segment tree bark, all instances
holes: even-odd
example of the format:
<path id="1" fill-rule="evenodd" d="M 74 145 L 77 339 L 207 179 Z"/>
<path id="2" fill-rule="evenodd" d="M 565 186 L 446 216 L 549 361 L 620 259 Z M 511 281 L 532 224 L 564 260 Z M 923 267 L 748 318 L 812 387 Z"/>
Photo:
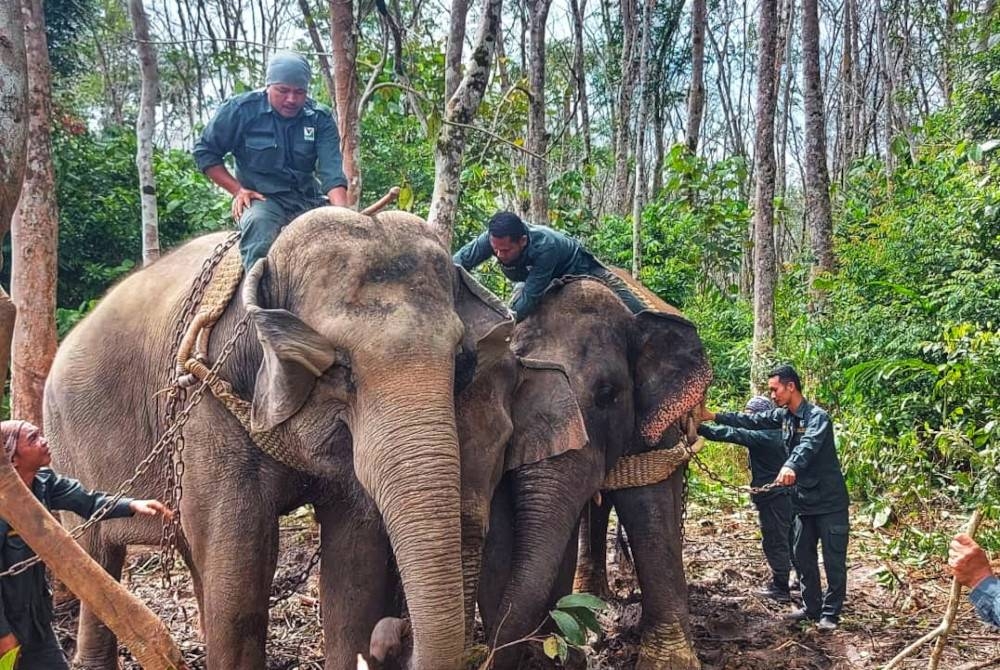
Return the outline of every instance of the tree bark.
<path id="1" fill-rule="evenodd" d="M 573 70 L 580 117 L 580 133 L 582 137 L 584 153 L 583 158 L 583 187 L 584 199 L 588 209 L 593 207 L 593 195 L 591 169 L 592 152 L 589 104 L 587 90 L 584 32 L 584 19 L 586 0 L 570 0 L 573 19 L 574 47 L 574 59 Z"/>
<path id="2" fill-rule="evenodd" d="M 775 330 L 774 315 L 774 299 L 776 276 L 773 231 L 773 207 L 775 168 L 774 145 L 774 123 L 776 103 L 775 70 L 777 38 L 776 31 L 777 13 L 776 0 L 761 0 L 758 27 L 758 55 L 756 100 L 757 124 L 755 143 L 756 183 L 755 187 L 753 264 L 754 270 L 754 322 L 750 385 L 755 392 L 763 386 L 774 349 Z"/>
<path id="3" fill-rule="evenodd" d="M 446 249 L 450 249 L 460 183 L 459 178 L 464 155 L 466 126 L 474 119 L 486 88 L 492 64 L 500 19 L 502 0 L 485 0 L 476 40 L 476 45 L 466 66 L 466 72 L 452 97 L 447 100 L 444 119 L 435 148 L 435 183 L 428 219 L 429 224 L 436 232 Z"/>
<path id="4" fill-rule="evenodd" d="M 826 147 L 826 123 L 820 66 L 818 0 L 803 0 L 802 33 L 804 102 L 805 112 L 805 205 L 807 222 L 814 258 L 813 272 L 834 272 L 835 260 L 833 248 L 832 222 Z"/>
<path id="5" fill-rule="evenodd" d="M 650 45 L 650 34 L 652 27 L 652 13 L 656 0 L 645 0 L 641 8 L 639 27 L 641 35 L 638 77 L 638 87 L 639 105 L 636 124 L 635 143 L 635 178 L 632 214 L 632 276 L 639 280 L 641 275 L 642 261 L 642 215 L 646 185 L 645 162 L 645 153 L 646 119 L 648 103 L 647 76 Z"/>
<path id="6" fill-rule="evenodd" d="M 0 459 L 0 513 L 29 545 L 59 580 L 67 586 L 104 622 L 129 649 L 142 666 L 150 670 L 169 670 L 186 668 L 182 654 L 171 638 L 166 626 L 140 601 L 96 563 L 26 487 L 8 459 Z"/>
<path id="7" fill-rule="evenodd" d="M 631 145 L 631 136 L 632 108 L 634 99 L 636 73 L 638 69 L 638 50 L 634 48 L 638 30 L 636 12 L 637 0 L 620 0 L 622 33 L 621 68 L 621 80 L 618 92 L 618 113 L 615 137 L 615 168 L 613 186 L 614 207 L 617 212 L 623 214 L 627 211 L 628 201 L 628 162 Z"/>
<path id="8" fill-rule="evenodd" d="M 321 38 L 319 31 L 308 0 L 298 0 L 299 7 L 302 13 L 314 50 L 317 51 L 321 74 L 331 102 L 332 104 L 336 99 L 336 87 L 329 59 L 326 54 L 326 50 Z"/>
<path id="9" fill-rule="evenodd" d="M 359 202 L 362 187 L 360 169 L 359 120 L 359 90 L 357 74 L 357 37 L 354 16 L 354 0 L 330 0 L 331 36 L 338 128 L 340 135 L 344 174 L 348 182 L 348 205 L 356 208 Z"/>
<path id="10" fill-rule="evenodd" d="M 1 2 L 0 7 L 0 245 L 10 229 L 11 219 L 17 205 L 25 168 L 28 132 L 27 103 L 28 88 L 23 21 L 19 2 Z M 2 397 L 10 362 L 12 336 L 16 317 L 16 309 L 8 293 L 0 286 L 0 401 Z"/>
<path id="11" fill-rule="evenodd" d="M 535 155 L 529 155 L 528 164 L 531 219 L 537 223 L 546 224 L 548 220 L 547 166 L 544 157 L 548 145 L 545 118 L 546 108 L 545 89 L 546 73 L 545 32 L 550 0 L 528 0 L 530 57 L 529 78 L 528 148 Z"/>
<path id="12" fill-rule="evenodd" d="M 137 121 L 137 149 L 136 162 L 139 176 L 142 226 L 142 245 L 143 265 L 147 266 L 160 257 L 157 204 L 156 181 L 153 167 L 155 116 L 159 86 L 159 74 L 156 52 L 150 40 L 147 16 L 141 0 L 129 0 L 129 10 L 136 41 L 136 47 L 140 66 L 141 88 L 139 111 Z"/>
<path id="13" fill-rule="evenodd" d="M 50 76 L 42 0 L 22 0 L 28 81 L 28 114 L 29 134 L 26 170 L 20 198 L 12 222 L 12 297 L 18 313 L 13 336 L 13 369 L 11 387 L 11 415 L 42 426 L 42 390 L 57 346 L 55 317 L 58 227 L 54 171 L 52 162 L 50 129 L 51 117 Z"/>
<path id="14" fill-rule="evenodd" d="M 448 38 L 446 50 L 445 71 L 445 101 L 451 100 L 457 91 L 462 79 L 462 73 L 461 69 L 468 10 L 468 0 L 452 0 Z"/>
<path id="15" fill-rule="evenodd" d="M 688 121 L 686 131 L 685 145 L 690 155 L 696 155 L 698 146 L 705 100 L 704 73 L 704 55 L 706 12 L 706 0 L 693 0 L 692 11 L 692 78 L 688 96 Z"/>

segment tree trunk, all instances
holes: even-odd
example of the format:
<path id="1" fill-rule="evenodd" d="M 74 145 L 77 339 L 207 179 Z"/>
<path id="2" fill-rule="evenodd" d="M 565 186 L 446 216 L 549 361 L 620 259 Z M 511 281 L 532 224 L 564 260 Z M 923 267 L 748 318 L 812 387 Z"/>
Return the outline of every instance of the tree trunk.
<path id="1" fill-rule="evenodd" d="M 451 100 L 455 94 L 462 80 L 462 72 L 461 68 L 466 32 L 466 26 L 468 10 L 468 0 L 452 0 L 448 38 L 446 50 L 445 71 L 445 101 Z"/>
<path id="2" fill-rule="evenodd" d="M 635 180 L 633 197 L 632 220 L 633 227 L 632 236 L 632 276 L 639 280 L 641 275 L 642 261 L 642 214 L 646 186 L 645 163 L 645 153 L 646 119 L 648 102 L 647 77 L 650 42 L 650 34 L 652 27 L 652 13 L 656 0 L 646 0 L 641 7 L 639 26 L 641 37 L 638 76 L 638 87 L 639 105 L 636 124 L 635 161 Z"/>
<path id="3" fill-rule="evenodd" d="M 158 98 L 159 74 L 155 49 L 150 42 L 148 20 L 141 0 L 129 0 L 129 7 L 140 65 L 141 91 L 139 110 L 137 121 L 137 149 L 136 162 L 139 176 L 142 225 L 142 242 L 143 266 L 149 265 L 160 257 L 156 185 L 153 166 L 155 113 Z"/>
<path id="4" fill-rule="evenodd" d="M 545 82 L 546 76 L 545 29 L 551 0 L 528 0 L 530 44 L 529 85 L 528 149 L 535 155 L 529 155 L 528 164 L 531 219 L 537 223 L 545 225 L 548 221 L 547 165 L 543 157 L 547 150 Z"/>
<path id="5" fill-rule="evenodd" d="M 622 48 L 621 53 L 621 80 L 618 93 L 618 114 L 615 138 L 615 168 L 613 186 L 613 195 L 615 211 L 624 215 L 628 205 L 628 162 L 631 145 L 630 125 L 632 120 L 632 107 L 636 84 L 635 80 L 638 67 L 638 51 L 634 48 L 637 34 L 636 0 L 621 0 Z"/>
<path id="6" fill-rule="evenodd" d="M 488 82 L 500 21 L 502 0 L 485 0 L 477 35 L 475 47 L 467 64 L 465 74 L 452 97 L 447 100 L 444 119 L 435 148 L 435 184 L 428 219 L 429 224 L 436 232 L 446 249 L 450 249 L 459 192 L 459 178 L 464 156 L 466 127 L 474 119 Z"/>
<path id="7" fill-rule="evenodd" d="M 311 9 L 308 0 L 297 0 L 314 49 L 317 53 L 320 64 L 320 71 L 331 102 L 332 104 L 336 99 L 336 87 L 332 71 L 329 60 Z"/>
<path id="8" fill-rule="evenodd" d="M 42 0 L 22 0 L 28 80 L 28 117 L 29 137 L 25 179 L 12 223 L 12 297 L 18 313 L 13 338 L 13 369 L 11 387 L 11 415 L 42 426 L 42 390 L 57 347 L 55 318 L 58 224 L 54 172 L 51 156 L 50 124 L 51 120 L 50 76 Z"/>
<path id="9" fill-rule="evenodd" d="M 704 72 L 704 55 L 706 12 L 706 0 L 692 0 L 692 78 L 688 96 L 688 119 L 685 143 L 688 152 L 692 155 L 696 155 L 699 141 L 699 137 L 705 101 Z"/>
<path id="10" fill-rule="evenodd" d="M 750 385 L 755 392 L 763 387 L 774 348 L 775 331 L 774 314 L 774 298 L 776 278 L 773 231 L 773 207 L 775 168 L 774 143 L 774 122 L 776 102 L 775 70 L 777 38 L 776 31 L 777 13 L 776 0 L 761 0 L 758 27 L 758 55 L 756 103 L 757 121 L 755 144 L 756 183 L 755 187 L 753 264 L 754 272 L 754 322 Z"/>
<path id="11" fill-rule="evenodd" d="M 24 30 L 20 2 L 1 2 L 0 7 L 0 245 L 10 229 L 11 218 L 16 208 L 20 192 L 25 166 L 28 133 L 27 104 L 28 88 Z M 0 286 L 0 397 L 1 401 L 9 368 L 12 336 L 16 317 L 16 309 L 7 292 Z"/>
<path id="12" fill-rule="evenodd" d="M 0 459 L 0 512 L 58 579 L 63 583 L 105 623 L 131 652 L 143 667 L 149 670 L 168 670 L 186 668 L 182 654 L 171 638 L 166 626 L 140 601 L 96 563 L 31 493 L 7 459 Z"/>
<path id="13" fill-rule="evenodd" d="M 356 208 L 359 202 L 362 187 L 360 169 L 359 124 L 359 91 L 357 75 L 357 36 L 355 26 L 353 0 L 330 0 L 331 34 L 338 128 L 340 135 L 344 174 L 348 182 L 348 205 Z"/>
<path id="14" fill-rule="evenodd" d="M 588 209 L 593 207 L 593 199 L 591 166 L 592 154 L 589 106 L 587 91 L 584 33 L 584 19 L 586 0 L 569 0 L 573 16 L 574 46 L 574 61 L 573 70 L 580 117 L 580 133 L 582 137 L 584 153 L 583 160 L 583 190 L 585 203 Z"/>
<path id="15" fill-rule="evenodd" d="M 803 0 L 802 33 L 804 99 L 805 115 L 805 209 L 814 258 L 814 272 L 833 272 L 835 267 L 826 147 L 826 124 L 820 69 L 818 1 L 814 0 Z"/>

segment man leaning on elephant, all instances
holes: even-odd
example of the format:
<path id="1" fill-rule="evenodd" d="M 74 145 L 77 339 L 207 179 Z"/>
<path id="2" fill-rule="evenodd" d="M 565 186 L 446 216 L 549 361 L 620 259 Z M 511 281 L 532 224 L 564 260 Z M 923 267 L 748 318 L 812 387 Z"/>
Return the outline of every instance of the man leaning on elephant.
<path id="1" fill-rule="evenodd" d="M 496 258 L 504 275 L 513 282 L 524 283 L 515 295 L 511 306 L 519 322 L 536 309 L 539 301 L 552 281 L 567 276 L 591 276 L 605 284 L 636 314 L 648 308 L 644 301 L 608 268 L 599 261 L 577 240 L 561 232 L 542 225 L 528 225 L 513 212 L 499 211 L 491 217 L 485 231 L 461 248 L 453 257 L 455 263 L 470 271 L 487 260 L 492 256 Z"/>
<path id="2" fill-rule="evenodd" d="M 264 257 L 280 231 L 291 219 L 305 211 L 326 204 L 347 206 L 347 181 L 343 172 L 338 127 L 330 109 L 307 97 L 312 70 L 305 58 L 297 54 L 282 52 L 274 55 L 268 65 L 265 88 L 238 95 L 225 102 L 205 128 L 193 151 L 197 167 L 215 183 L 233 196 L 232 213 L 241 230 L 240 245 L 244 266 L 248 269 L 259 259 Z M 231 174 L 223 162 L 228 153 L 235 157 L 236 177 Z"/>

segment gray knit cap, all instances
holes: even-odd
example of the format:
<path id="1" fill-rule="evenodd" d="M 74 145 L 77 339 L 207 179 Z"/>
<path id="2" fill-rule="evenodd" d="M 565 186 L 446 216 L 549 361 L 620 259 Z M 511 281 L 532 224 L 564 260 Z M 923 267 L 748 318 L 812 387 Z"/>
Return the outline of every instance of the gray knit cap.
<path id="1" fill-rule="evenodd" d="M 306 59 L 302 55 L 290 52 L 278 52 L 271 59 L 268 65 L 266 76 L 266 85 L 277 84 L 284 84 L 304 89 L 308 89 L 311 78 L 311 67 Z"/>
<path id="2" fill-rule="evenodd" d="M 747 412 L 752 413 L 766 412 L 772 410 L 775 406 L 773 402 L 766 396 L 759 395 L 750 399 L 747 403 L 745 408 Z"/>

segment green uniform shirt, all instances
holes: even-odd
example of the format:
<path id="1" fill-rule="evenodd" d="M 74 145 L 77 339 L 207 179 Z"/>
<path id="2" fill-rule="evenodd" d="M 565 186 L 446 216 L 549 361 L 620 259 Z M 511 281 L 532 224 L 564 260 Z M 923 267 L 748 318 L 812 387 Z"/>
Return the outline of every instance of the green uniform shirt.
<path id="1" fill-rule="evenodd" d="M 826 411 L 804 400 L 794 413 L 785 408 L 778 408 L 765 412 L 753 414 L 717 413 L 716 423 L 740 428 L 757 429 L 771 429 L 780 428 L 786 451 L 785 465 L 796 473 L 796 481 L 793 499 L 796 513 L 802 515 L 826 514 L 846 510 L 849 504 L 849 497 L 836 450 L 832 423 Z"/>
<path id="2" fill-rule="evenodd" d="M 21 644 L 43 638 L 52 620 L 52 605 L 51 592 L 46 581 L 44 564 L 38 563 L 24 572 L 11 576 L 0 578 L 0 637 L 13 632 Z M 88 491 L 77 480 L 58 475 L 50 469 L 44 468 L 37 473 L 32 485 L 32 492 L 47 509 L 72 511 L 84 519 L 89 518 L 111 498 L 105 493 Z M 5 519 L 0 521 L 0 571 L 6 570 L 16 563 L 33 557 L 35 553 Z M 129 506 L 133 499 L 121 498 L 104 518 L 127 517 L 133 514 Z"/>
<path id="3" fill-rule="evenodd" d="M 519 321 L 534 310 L 539 300 L 553 279 L 574 275 L 589 275 L 597 268 L 604 267 L 578 241 L 559 231 L 540 225 L 527 225 L 529 242 L 513 265 L 500 265 L 503 274 L 513 282 L 524 282 L 523 288 L 510 306 Z M 494 255 L 489 240 L 489 232 L 484 232 L 461 248 L 453 257 L 454 262 L 467 270 L 471 270 Z"/>
<path id="4" fill-rule="evenodd" d="M 193 151 L 197 167 L 203 172 L 210 167 L 223 164 L 226 154 L 233 154 L 236 164 L 236 178 L 244 188 L 257 191 L 266 196 L 286 193 L 310 197 L 325 194 L 334 187 L 348 185 L 343 172 L 339 133 L 331 110 L 309 98 L 298 115 L 288 120 L 271 108 L 265 91 L 261 90 L 235 96 L 224 103 L 205 128 Z"/>

